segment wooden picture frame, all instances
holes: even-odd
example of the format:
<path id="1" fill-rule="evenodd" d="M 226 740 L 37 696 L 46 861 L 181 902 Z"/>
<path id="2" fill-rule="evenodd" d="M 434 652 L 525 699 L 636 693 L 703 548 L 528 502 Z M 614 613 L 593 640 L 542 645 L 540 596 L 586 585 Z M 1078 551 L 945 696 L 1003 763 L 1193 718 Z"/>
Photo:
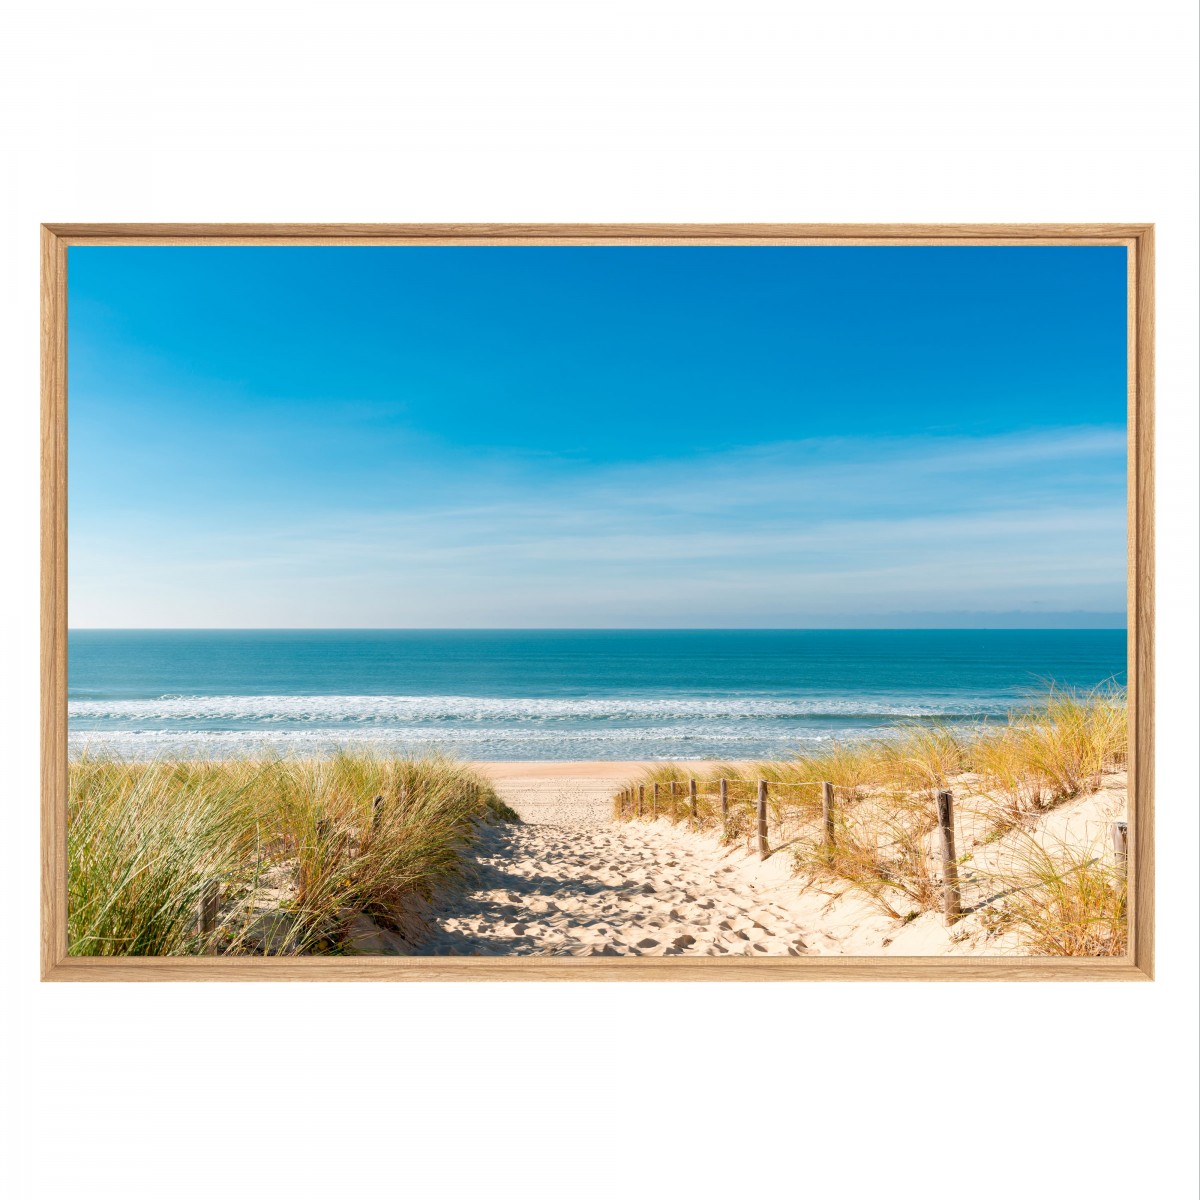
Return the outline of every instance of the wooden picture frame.
<path id="1" fill-rule="evenodd" d="M 1153 495 L 1153 280 L 1153 224 L 1015 224 L 844 225 L 830 224 L 51 224 L 41 227 L 41 514 L 41 978 L 54 981 L 547 980 L 611 981 L 1024 980 L 1150 980 L 1154 963 Z M 572 244 L 672 245 L 685 244 L 920 245 L 1101 245 L 1126 247 L 1128 268 L 1128 484 L 1129 954 L 1122 958 L 979 957 L 605 958 L 143 957 L 70 957 L 67 948 L 67 251 L 74 245 L 291 245 Z"/>

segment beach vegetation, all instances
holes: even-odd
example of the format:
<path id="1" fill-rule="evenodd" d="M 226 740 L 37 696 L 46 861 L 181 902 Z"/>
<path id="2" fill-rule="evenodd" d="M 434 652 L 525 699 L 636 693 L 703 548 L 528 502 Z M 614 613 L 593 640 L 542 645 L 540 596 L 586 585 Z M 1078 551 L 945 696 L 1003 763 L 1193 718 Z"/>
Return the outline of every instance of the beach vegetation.
<path id="1" fill-rule="evenodd" d="M 72 955 L 172 955 L 206 953 L 295 953 L 346 951 L 364 917 L 401 940 L 416 936 L 422 905 L 462 872 L 465 857 L 480 822 L 517 819 L 486 780 L 465 765 L 443 758 L 413 759 L 342 753 L 324 760 L 291 759 L 133 762 L 86 756 L 70 764 L 68 812 L 68 940 Z M 213 929 L 201 931 L 197 917 L 203 893 L 215 880 L 221 897 Z"/>
<path id="2" fill-rule="evenodd" d="M 969 730 L 937 724 L 903 727 L 890 737 L 848 745 L 837 744 L 771 762 L 707 765 L 700 772 L 687 764 L 660 764 L 628 786 L 658 782 L 659 805 L 644 804 L 641 819 L 664 819 L 717 833 L 727 844 L 755 845 L 759 780 L 766 780 L 769 851 L 789 854 L 798 873 L 833 889 L 854 890 L 896 920 L 941 907 L 942 888 L 936 795 L 945 789 L 953 792 L 959 869 L 971 907 L 984 911 L 990 926 L 1017 934 L 1029 954 L 1120 954 L 1125 946 L 1124 881 L 1104 849 L 1046 835 L 1042 827 L 1049 814 L 1072 801 L 1098 792 L 1125 769 L 1128 747 L 1125 696 L 1115 688 L 1103 688 L 1081 693 L 1052 689 L 996 724 Z M 638 820 L 628 787 L 613 800 L 618 819 Z M 821 782 L 832 784 L 832 811 L 823 809 Z M 697 800 L 693 814 L 689 783 L 695 777 Z M 726 807 L 719 804 L 723 780 Z"/>
<path id="3" fill-rule="evenodd" d="M 1077 956 L 1121 956 L 1128 950 L 1127 876 L 1099 844 L 1076 846 L 1064 843 L 1046 844 L 1028 831 L 1021 830 L 1006 869 L 996 873 L 992 882 L 1001 889 L 1002 897 L 989 911 L 986 918 L 1002 930 L 1014 930 L 1029 953 L 1040 955 Z"/>

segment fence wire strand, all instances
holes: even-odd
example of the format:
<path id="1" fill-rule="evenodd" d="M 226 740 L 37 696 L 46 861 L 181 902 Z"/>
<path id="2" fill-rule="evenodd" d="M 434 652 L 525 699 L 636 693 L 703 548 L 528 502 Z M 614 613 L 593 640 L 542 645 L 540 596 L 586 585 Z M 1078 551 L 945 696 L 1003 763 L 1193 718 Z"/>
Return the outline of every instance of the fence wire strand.
<path id="1" fill-rule="evenodd" d="M 1049 944 L 1084 945 L 1090 953 L 1124 953 L 1126 865 L 1114 845 L 1112 827 L 1125 816 L 1119 803 L 1105 817 L 1068 818 L 1056 833 L 1041 829 L 1035 837 L 1037 822 L 1055 810 L 1053 805 L 1022 811 L 991 796 L 962 788 L 952 802 L 953 862 L 962 917 L 1002 929 L 1006 921 L 1021 920 L 1036 926 L 1040 908 L 1053 910 L 1040 935 Z M 783 789 L 823 789 L 824 781 L 766 781 L 767 853 L 790 853 L 798 872 L 863 889 L 895 917 L 942 910 L 948 885 L 936 800 L 938 785 L 903 794 L 894 788 L 828 784 L 834 801 L 827 816 L 821 801 L 790 801 L 776 794 Z M 655 816 L 697 831 L 718 832 L 726 843 L 755 850 L 760 780 L 729 777 L 725 779 L 726 815 L 720 811 L 720 780 L 696 780 L 696 816 L 691 814 L 690 780 L 676 780 L 676 792 L 660 779 L 660 811 L 652 815 L 648 799 L 642 820 Z M 620 814 L 636 819 L 636 789 L 623 790 L 635 803 Z M 1090 902 L 1096 915 L 1083 911 Z"/>

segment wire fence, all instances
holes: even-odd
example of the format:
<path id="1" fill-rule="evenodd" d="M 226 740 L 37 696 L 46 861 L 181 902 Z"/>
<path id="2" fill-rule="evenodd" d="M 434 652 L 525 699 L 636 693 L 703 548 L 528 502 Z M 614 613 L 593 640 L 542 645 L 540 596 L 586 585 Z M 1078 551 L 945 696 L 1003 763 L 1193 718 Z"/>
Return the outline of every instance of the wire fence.
<path id="1" fill-rule="evenodd" d="M 1129 855 L 1129 831 L 1125 820 L 1084 820 L 1065 824 L 1059 836 L 1031 833 L 1029 818 L 977 795 L 956 800 L 952 790 L 936 787 L 912 794 L 876 794 L 826 781 L 785 781 L 731 777 L 705 780 L 694 778 L 630 783 L 613 798 L 616 817 L 628 821 L 665 819 L 697 831 L 716 832 L 726 844 L 742 844 L 761 859 L 786 851 L 793 854 L 798 870 L 841 878 L 869 892 L 890 915 L 911 917 L 924 910 L 940 909 L 948 925 L 1019 893 L 1054 892 L 1060 906 L 1100 904 L 1107 919 L 1123 914 Z"/>

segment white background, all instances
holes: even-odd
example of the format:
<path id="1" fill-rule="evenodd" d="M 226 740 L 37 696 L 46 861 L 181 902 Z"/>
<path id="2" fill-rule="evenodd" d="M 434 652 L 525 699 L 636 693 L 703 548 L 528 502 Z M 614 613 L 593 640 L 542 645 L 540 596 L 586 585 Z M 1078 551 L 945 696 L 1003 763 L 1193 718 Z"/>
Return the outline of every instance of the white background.
<path id="1" fill-rule="evenodd" d="M 0 337 L 3 516 L 3 817 L 4 1175 L 14 1197 L 605 1196 L 757 1194 L 773 1185 L 846 1197 L 1189 1196 L 1195 1194 L 1197 444 L 1194 0 L 777 3 L 754 0 L 359 3 L 42 3 L 9 9 L 0 53 L 5 90 Z M 1158 637 L 1159 981 L 1149 985 L 238 986 L 42 985 L 36 982 L 37 635 L 37 223 L 44 220 L 294 220 L 1157 221 L 1159 233 Z"/>

